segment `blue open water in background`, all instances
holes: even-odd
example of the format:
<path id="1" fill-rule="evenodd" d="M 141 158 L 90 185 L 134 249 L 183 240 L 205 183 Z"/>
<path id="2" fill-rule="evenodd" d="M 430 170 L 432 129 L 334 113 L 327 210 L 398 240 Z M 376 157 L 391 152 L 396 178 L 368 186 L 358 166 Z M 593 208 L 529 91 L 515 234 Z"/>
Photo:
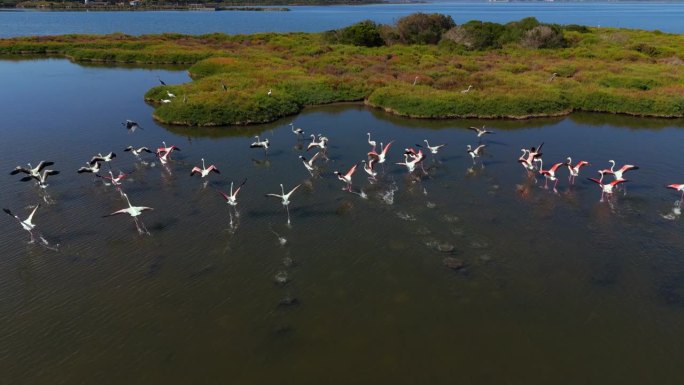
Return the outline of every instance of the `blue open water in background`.
<path id="1" fill-rule="evenodd" d="M 517 3 L 457 2 L 432 2 L 419 4 L 386 4 L 355 6 L 291 6 L 289 12 L 231 11 L 216 12 L 194 11 L 116 12 L 42 12 L 34 11 L 0 12 L 0 37 L 67 34 L 76 33 L 101 34 L 119 32 L 135 35 L 169 32 L 188 34 L 199 34 L 222 32 L 231 34 L 265 32 L 317 32 L 346 26 L 368 18 L 381 23 L 392 23 L 403 16 L 417 12 L 450 14 L 457 23 L 479 20 L 503 23 L 533 16 L 544 22 L 597 26 L 635 28 L 676 33 L 684 33 L 684 3 L 639 2 L 629 3 L 602 2 L 598 3 L 552 2 Z"/>

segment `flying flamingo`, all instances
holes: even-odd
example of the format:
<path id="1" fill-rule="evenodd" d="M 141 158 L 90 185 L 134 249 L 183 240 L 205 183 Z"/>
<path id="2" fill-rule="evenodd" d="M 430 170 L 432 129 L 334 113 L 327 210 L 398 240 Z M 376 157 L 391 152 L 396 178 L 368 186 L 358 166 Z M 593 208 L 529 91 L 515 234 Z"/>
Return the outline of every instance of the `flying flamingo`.
<path id="1" fill-rule="evenodd" d="M 476 158 L 481 156 L 481 153 L 482 149 L 486 147 L 485 143 L 480 145 L 474 149 L 473 150 L 470 144 L 468 144 L 467 147 L 467 151 L 471 157 L 473 162 L 473 164 L 475 164 L 475 160 Z"/>
<path id="2" fill-rule="evenodd" d="M 18 166 L 10 172 L 10 175 L 15 175 L 21 172 L 29 175 L 29 176 L 38 178 L 40 177 L 40 173 L 45 167 L 49 166 L 54 165 L 54 162 L 48 161 L 41 161 L 36 167 L 32 167 L 30 163 L 28 164 L 28 168 L 24 167 Z"/>
<path id="3" fill-rule="evenodd" d="M 353 165 L 346 174 L 342 174 L 338 171 L 334 171 L 334 173 L 340 181 L 344 182 L 347 185 L 345 189 L 350 192 L 352 191 L 352 177 L 356 170 L 357 166 L 357 164 Z"/>
<path id="4" fill-rule="evenodd" d="M 555 192 L 558 183 L 558 180 L 555 174 L 559 167 L 563 165 L 567 165 L 567 162 L 560 162 L 553 165 L 550 169 L 546 170 L 543 169 L 543 161 L 541 158 L 538 158 L 534 160 L 540 163 L 539 169 L 539 173 L 545 177 L 545 184 L 544 188 L 548 190 L 548 180 L 555 181 L 553 188 Z"/>
<path id="5" fill-rule="evenodd" d="M 114 152 L 111 152 L 106 155 L 101 155 L 103 154 L 99 153 L 91 158 L 92 159 L 88 162 L 91 166 L 95 164 L 101 162 L 105 162 L 109 167 L 111 171 L 111 166 L 110 162 L 117 156 Z"/>
<path id="6" fill-rule="evenodd" d="M 284 193 L 284 189 L 282 184 L 280 184 L 281 190 L 281 194 L 276 194 L 270 193 L 265 195 L 268 197 L 273 197 L 281 199 L 283 206 L 285 206 L 287 214 L 288 220 L 287 222 L 289 226 L 291 224 L 289 212 L 289 207 L 290 201 L 289 199 L 292 193 L 293 193 L 302 185 L 300 184 L 296 186 L 286 194 Z"/>
<path id="7" fill-rule="evenodd" d="M 574 166 L 572 166 L 572 161 L 571 157 L 567 157 L 567 159 L 566 164 L 569 170 L 569 174 L 568 178 L 569 182 L 573 184 L 575 183 L 575 179 L 579 174 L 581 167 L 586 166 L 584 165 L 589 165 L 589 162 L 584 160 L 580 161 Z"/>
<path id="8" fill-rule="evenodd" d="M 416 164 L 420 161 L 420 158 L 416 157 L 412 158 L 414 159 L 410 161 L 408 159 L 410 155 L 408 152 L 404 152 L 404 162 L 395 163 L 398 165 L 403 165 L 407 167 L 409 173 L 412 173 L 415 169 Z"/>
<path id="9" fill-rule="evenodd" d="M 375 164 L 375 158 L 371 159 L 367 162 L 364 160 L 362 160 L 363 165 L 364 164 L 363 168 L 365 172 L 369 175 L 369 180 L 373 181 L 376 180 L 377 173 L 373 168 L 374 162 Z"/>
<path id="10" fill-rule="evenodd" d="M 32 175 L 27 176 L 22 178 L 21 181 L 26 182 L 24 181 L 28 181 L 34 178 L 37 182 L 37 184 L 40 188 L 44 189 L 49 186 L 46 183 L 48 176 L 52 175 L 56 175 L 60 173 L 60 171 L 51 170 L 45 169 L 42 174 L 38 174 L 38 176 Z"/>
<path id="11" fill-rule="evenodd" d="M 602 176 L 601 179 L 591 178 L 586 178 L 600 186 L 602 192 L 600 201 L 603 201 L 605 195 L 612 195 L 616 187 L 620 184 L 629 181 L 624 179 L 616 179 L 611 182 L 607 184 L 603 184 L 602 181 L 603 177 L 603 173 L 601 172 Z"/>
<path id="12" fill-rule="evenodd" d="M 134 171 L 127 173 L 120 171 L 117 177 L 114 177 L 112 172 L 110 169 L 109 174 L 109 176 L 103 176 L 96 174 L 96 177 L 98 177 L 109 181 L 112 185 L 116 186 L 120 186 L 122 184 L 123 180 L 127 178 L 130 174 L 134 172 Z"/>
<path id="13" fill-rule="evenodd" d="M 484 124 L 482 127 L 483 128 L 480 128 L 472 126 L 468 127 L 468 129 L 475 131 L 477 134 L 478 139 L 485 135 L 490 134 L 494 134 L 496 133 L 488 130 L 487 131 Z"/>
<path id="14" fill-rule="evenodd" d="M 522 150 L 521 148 L 522 154 L 518 159 L 518 163 L 519 163 L 528 171 L 533 171 L 534 169 L 534 165 L 528 160 L 529 156 L 528 155 L 530 150 L 523 148 Z"/>
<path id="15" fill-rule="evenodd" d="M 614 170 L 616 163 L 614 160 L 609 160 L 609 163 L 611 163 L 610 173 L 614 175 L 615 179 L 623 179 L 622 177 L 624 173 L 631 170 L 635 170 L 639 169 L 639 167 L 634 165 L 626 164 L 622 166 L 619 170 Z"/>
<path id="16" fill-rule="evenodd" d="M 675 190 L 683 192 L 679 202 L 681 203 L 684 199 L 684 184 L 669 184 L 671 185 L 667 185 L 666 188 L 674 189 Z"/>
<path id="17" fill-rule="evenodd" d="M 221 195 L 228 205 L 229 205 L 234 209 L 235 213 L 235 217 L 239 219 L 239 213 L 237 210 L 237 196 L 240 191 L 242 186 L 246 183 L 247 179 L 245 178 L 238 188 L 233 192 L 233 182 L 231 181 L 230 189 L 230 193 L 228 194 L 222 191 L 218 190 L 219 194 Z M 229 210 L 230 219 L 230 223 L 231 229 L 235 230 L 233 219 L 233 212 Z"/>
<path id="18" fill-rule="evenodd" d="M 214 172 L 218 174 L 220 174 L 220 172 L 216 166 L 215 165 L 211 165 L 208 167 L 205 166 L 205 162 L 204 158 L 201 159 L 202 163 L 202 168 L 196 167 L 198 166 L 193 167 L 191 171 L 190 176 L 193 176 L 194 174 L 198 174 L 203 178 L 204 178 L 209 175 L 210 172 Z"/>
<path id="19" fill-rule="evenodd" d="M 132 133 L 137 129 L 139 128 L 142 129 L 142 127 L 140 127 L 138 123 L 132 120 L 127 119 L 126 121 L 121 123 L 125 128 L 129 130 L 130 133 Z"/>
<path id="20" fill-rule="evenodd" d="M 97 175 L 100 171 L 101 165 L 99 162 L 95 162 L 97 163 L 91 165 L 89 162 L 86 162 L 86 166 L 82 167 L 77 170 L 77 173 L 92 173 Z"/>
<path id="21" fill-rule="evenodd" d="M 372 147 L 371 151 L 375 152 L 376 150 L 377 142 L 373 140 L 371 140 L 371 136 L 370 132 L 367 133 L 368 139 L 368 144 Z"/>
<path id="22" fill-rule="evenodd" d="M 137 149 L 132 146 L 128 146 L 122 151 L 127 152 L 131 152 L 136 158 L 140 158 L 143 152 L 146 153 L 154 153 L 146 147 L 141 147 L 137 148 Z"/>
<path id="23" fill-rule="evenodd" d="M 298 138 L 301 138 L 305 133 L 303 129 L 299 127 L 295 128 L 293 122 L 290 123 L 292 133 L 298 136 Z"/>
<path id="24" fill-rule="evenodd" d="M 518 161 L 523 164 L 524 167 L 528 170 L 534 170 L 534 165 L 535 159 L 540 158 L 543 154 L 541 153 L 541 149 L 544 144 L 543 142 L 536 148 L 532 146 L 529 150 L 525 149 L 520 150 L 523 151 L 523 155 Z M 527 155 L 523 160 L 526 152 Z"/>
<path id="25" fill-rule="evenodd" d="M 162 141 L 163 147 L 161 147 L 157 148 L 156 152 L 157 154 L 164 153 L 169 153 L 175 151 L 181 151 L 181 149 L 174 145 L 168 147 L 164 141 Z"/>
<path id="26" fill-rule="evenodd" d="M 149 235 L 149 233 L 142 222 L 139 223 L 137 217 L 145 211 L 149 210 L 153 210 L 153 208 L 142 206 L 134 206 L 131 204 L 127 194 L 123 193 L 121 194 L 127 201 L 129 207 L 119 210 L 107 215 L 102 216 L 107 217 L 116 215 L 121 214 L 129 214 L 134 220 L 137 229 L 140 235 L 144 233 Z"/>
<path id="27" fill-rule="evenodd" d="M 318 141 L 317 143 L 316 138 L 316 136 L 312 134 L 311 136 L 312 140 L 307 147 L 307 151 L 313 148 L 318 147 L 322 150 L 326 150 L 328 138 L 324 137 L 319 134 Z"/>
<path id="28" fill-rule="evenodd" d="M 269 139 L 267 138 L 262 141 L 260 140 L 259 135 L 255 136 L 256 141 L 250 144 L 250 148 L 263 148 L 265 152 L 267 152 L 269 145 Z"/>
<path id="29" fill-rule="evenodd" d="M 224 198 L 227 204 L 234 207 L 237 205 L 237 196 L 242 186 L 246 183 L 247 179 L 244 179 L 242 183 L 238 187 L 234 192 L 233 189 L 233 182 L 231 181 L 230 193 L 228 194 L 219 190 L 218 191 L 220 195 Z"/>
<path id="30" fill-rule="evenodd" d="M 381 152 L 377 153 L 375 150 L 371 151 L 367 154 L 370 160 L 371 159 L 375 159 L 376 163 L 379 164 L 383 164 L 386 160 L 387 153 L 391 146 L 393 142 L 394 141 L 390 141 L 388 144 L 383 147 L 383 143 L 380 143 Z"/>
<path id="31" fill-rule="evenodd" d="M 30 243 L 35 243 L 35 236 L 36 236 L 42 241 L 44 245 L 48 246 L 48 242 L 40 234 L 36 232 L 34 237 L 35 225 L 32 221 L 35 214 L 40 205 L 36 205 L 30 214 L 25 220 L 21 220 L 18 216 L 12 213 L 9 209 L 5 208 L 2 210 L 9 215 L 16 219 L 20 224 L 24 230 L 28 231 L 31 237 Z"/>
<path id="32" fill-rule="evenodd" d="M 424 141 L 426 144 L 426 146 L 431 153 L 433 154 L 437 154 L 440 149 L 445 146 L 446 146 L 446 144 L 442 144 L 434 146 L 430 146 L 430 145 L 426 138 Z M 415 146 L 422 147 L 421 145 L 417 144 Z"/>
<path id="33" fill-rule="evenodd" d="M 311 175 L 313 178 L 315 168 L 314 164 L 313 164 L 316 159 L 321 156 L 322 151 L 318 151 L 311 159 L 307 160 L 305 157 L 300 155 L 299 157 L 301 160 L 304 166 Z"/>
<path id="34" fill-rule="evenodd" d="M 611 163 L 611 168 L 608 170 L 603 170 L 604 172 L 608 174 L 612 174 L 614 176 L 615 180 L 623 179 L 623 174 L 631 170 L 635 170 L 639 169 L 639 167 L 634 165 L 627 164 L 623 165 L 620 169 L 616 170 L 614 170 L 616 163 L 614 160 L 609 160 L 609 163 Z M 624 193 L 626 194 L 626 186 L 624 189 Z"/>

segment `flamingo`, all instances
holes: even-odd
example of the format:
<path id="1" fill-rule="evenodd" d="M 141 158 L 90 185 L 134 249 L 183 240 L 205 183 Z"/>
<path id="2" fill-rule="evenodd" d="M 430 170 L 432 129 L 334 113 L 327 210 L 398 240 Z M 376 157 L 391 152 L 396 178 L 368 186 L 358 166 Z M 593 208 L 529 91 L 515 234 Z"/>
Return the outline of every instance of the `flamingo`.
<path id="1" fill-rule="evenodd" d="M 383 143 L 380 143 L 381 151 L 382 152 L 378 153 L 374 150 L 370 152 L 367 154 L 370 160 L 371 159 L 375 159 L 377 164 L 383 164 L 386 160 L 387 153 L 391 146 L 393 142 L 394 141 L 390 141 L 388 144 L 383 147 Z"/>
<path id="2" fill-rule="evenodd" d="M 376 151 L 376 147 L 377 145 L 376 141 L 372 140 L 371 141 L 371 136 L 370 132 L 367 133 L 368 139 L 368 144 L 372 147 L 371 151 L 375 152 Z"/>
<path id="3" fill-rule="evenodd" d="M 269 139 L 267 138 L 262 141 L 260 140 L 259 135 L 255 136 L 256 141 L 250 144 L 250 148 L 263 148 L 265 152 L 267 152 L 269 145 Z"/>
<path id="4" fill-rule="evenodd" d="M 616 187 L 620 184 L 629 181 L 625 179 L 616 179 L 609 183 L 605 184 L 602 183 L 603 176 L 603 172 L 601 172 L 602 176 L 601 179 L 591 178 L 586 178 L 600 186 L 602 192 L 600 201 L 603 201 L 605 195 L 612 195 Z"/>
<path id="5" fill-rule="evenodd" d="M 244 179 L 242 183 L 238 187 L 234 192 L 233 189 L 233 183 L 231 180 L 230 193 L 228 194 L 219 190 L 218 191 L 220 195 L 224 198 L 227 204 L 234 207 L 237 205 L 237 196 L 242 186 L 246 183 L 247 179 Z"/>
<path id="6" fill-rule="evenodd" d="M 90 165 L 94 165 L 96 163 L 100 162 L 104 162 L 109 165 L 109 164 L 116 156 L 115 152 L 111 152 L 104 156 L 100 153 L 99 153 L 91 158 L 92 159 L 88 162 Z"/>
<path id="7" fill-rule="evenodd" d="M 403 165 L 407 167 L 409 173 L 412 173 L 415 169 L 416 164 L 421 160 L 420 158 L 416 157 L 412 158 L 414 159 L 410 161 L 408 159 L 410 155 L 407 151 L 404 154 L 404 162 L 395 163 L 398 165 Z"/>
<path id="8" fill-rule="evenodd" d="M 427 139 L 423 140 L 426 144 L 426 146 L 431 153 L 434 154 L 438 154 L 438 152 L 442 147 L 446 146 L 446 144 L 442 144 L 434 146 L 430 146 L 430 145 Z M 415 146 L 422 147 L 421 145 L 417 144 Z"/>
<path id="9" fill-rule="evenodd" d="M 684 199 L 684 184 L 669 184 L 671 185 L 667 185 L 666 188 L 674 189 L 674 190 L 683 192 L 679 202 L 681 203 Z"/>
<path id="10" fill-rule="evenodd" d="M 268 96 L 271 96 L 272 94 L 272 89 L 269 89 L 269 91 L 267 93 Z"/>
<path id="11" fill-rule="evenodd" d="M 289 207 L 290 201 L 289 199 L 292 193 L 293 193 L 302 185 L 300 184 L 296 186 L 286 194 L 284 193 L 284 189 L 282 184 L 280 184 L 281 190 L 281 194 L 276 194 L 270 193 L 265 195 L 268 197 L 273 197 L 281 199 L 283 206 L 285 206 L 287 214 L 288 220 L 287 222 L 289 226 L 291 224 L 289 212 Z"/>
<path id="12" fill-rule="evenodd" d="M 26 182 L 24 181 L 28 181 L 35 178 L 39 187 L 44 189 L 49 186 L 46 183 L 48 176 L 55 175 L 56 175 L 60 173 L 60 171 L 58 171 L 46 169 L 47 170 L 44 170 L 42 174 L 38 174 L 38 176 L 32 175 L 27 176 L 22 178 L 21 181 Z"/>
<path id="13" fill-rule="evenodd" d="M 20 224 L 24 230 L 28 231 L 31 237 L 30 243 L 34 243 L 35 239 L 34 234 L 35 225 L 32 221 L 35 214 L 40 205 L 36 205 L 33 209 L 29 216 L 25 220 L 21 220 L 18 216 L 14 214 L 8 209 L 4 207 L 3 211 L 17 220 Z M 39 234 L 36 234 L 41 241 L 46 245 L 49 243 Z"/>
<path id="14" fill-rule="evenodd" d="M 467 89 L 462 90 L 461 93 L 464 94 L 470 92 L 470 90 L 474 87 L 471 85 L 469 85 Z"/>
<path id="15" fill-rule="evenodd" d="M 356 164 L 350 168 L 346 174 L 342 174 L 338 171 L 334 171 L 335 176 L 336 175 L 339 180 L 347 184 L 346 190 L 350 192 L 351 192 L 352 188 L 352 177 L 356 170 L 357 166 L 357 164 Z"/>
<path id="16" fill-rule="evenodd" d="M 163 143 L 162 141 L 163 147 L 158 148 L 156 152 L 157 155 L 162 165 L 163 164 L 167 164 L 169 160 L 171 160 L 170 156 L 173 151 L 181 151 L 181 149 L 174 145 L 170 146 L 170 147 L 166 145 L 166 144 L 163 140 Z"/>
<path id="17" fill-rule="evenodd" d="M 580 161 L 573 167 L 572 165 L 572 161 L 571 157 L 567 157 L 567 159 L 566 164 L 569 170 L 569 174 L 568 179 L 573 185 L 575 183 L 575 179 L 579 174 L 581 167 L 586 166 L 584 165 L 589 165 L 589 162 L 584 160 Z"/>
<path id="18" fill-rule="evenodd" d="M 140 127 L 138 123 L 132 120 L 127 119 L 126 121 L 121 123 L 121 125 L 125 127 L 127 129 L 132 133 L 133 132 L 137 129 L 139 128 L 142 129 L 142 127 Z"/>
<path id="19" fill-rule="evenodd" d="M 99 162 L 95 162 L 97 163 L 91 165 L 89 162 L 86 162 L 86 166 L 82 167 L 77 170 L 77 173 L 92 173 L 97 175 L 100 171 L 101 165 Z"/>
<path id="20" fill-rule="evenodd" d="M 141 234 L 145 233 L 149 235 L 149 233 L 142 222 L 139 223 L 137 217 L 141 215 L 145 211 L 152 210 L 154 209 L 150 207 L 140 206 L 134 206 L 131 204 L 127 194 L 123 193 L 121 195 L 125 198 L 127 202 L 129 207 L 119 210 L 107 215 L 102 216 L 105 217 L 114 216 L 120 214 L 129 214 L 133 218 L 137 229 L 140 235 Z"/>
<path id="21" fill-rule="evenodd" d="M 480 138 L 485 135 L 490 134 L 495 134 L 495 132 L 490 131 L 485 128 L 485 125 L 483 125 L 482 128 L 471 126 L 467 128 L 474 131 L 477 133 L 477 137 Z"/>
<path id="22" fill-rule="evenodd" d="M 168 147 L 164 141 L 162 141 L 163 147 L 160 147 L 156 149 L 157 154 L 164 153 L 169 153 L 173 151 L 181 151 L 181 149 L 174 145 Z"/>
<path id="23" fill-rule="evenodd" d="M 114 177 L 112 172 L 111 169 L 109 172 L 109 176 L 103 176 L 96 174 L 97 177 L 104 179 L 109 180 L 112 185 L 116 186 L 120 186 L 125 178 L 127 178 L 130 174 L 134 172 L 134 171 L 127 173 L 120 171 L 117 177 Z"/>
<path id="24" fill-rule="evenodd" d="M 214 172 L 218 174 L 220 174 L 220 172 L 216 166 L 215 165 L 211 165 L 208 167 L 205 166 L 205 162 L 204 158 L 201 159 L 202 163 L 202 168 L 196 167 L 198 166 L 193 167 L 191 171 L 190 176 L 193 176 L 194 174 L 198 174 L 203 178 L 204 178 L 209 175 L 209 173 L 213 171 Z"/>
<path id="25" fill-rule="evenodd" d="M 237 209 L 237 196 L 242 186 L 246 183 L 247 179 L 245 178 L 238 188 L 233 192 L 233 182 L 231 181 L 230 189 L 230 193 L 228 194 L 219 190 L 218 191 L 223 198 L 229 206 L 230 225 L 232 231 L 236 230 L 237 226 L 236 223 L 234 227 L 233 211 L 235 212 L 235 216 L 237 221 L 239 219 L 240 215 Z M 230 208 L 231 207 L 234 209 L 231 212 Z"/>
<path id="26" fill-rule="evenodd" d="M 558 74 L 554 72 L 551 76 L 548 81 L 550 82 L 554 80 L 557 76 Z"/>
<path id="27" fill-rule="evenodd" d="M 519 160 L 527 170 L 534 170 L 534 163 L 535 159 L 542 157 L 541 149 L 544 143 L 543 142 L 536 148 L 532 146 L 529 150 L 525 149 L 522 149 L 524 157 L 525 152 L 527 155 L 525 159 L 520 158 Z"/>
<path id="28" fill-rule="evenodd" d="M 166 92 L 168 96 L 168 97 L 173 98 L 177 97 L 176 96 L 176 95 L 167 90 Z"/>
<path id="29" fill-rule="evenodd" d="M 534 166 L 528 159 L 528 155 L 530 150 L 523 148 L 522 150 L 521 148 L 522 154 L 518 159 L 518 162 L 528 171 L 532 171 L 534 170 Z"/>
<path id="30" fill-rule="evenodd" d="M 541 158 L 538 158 L 534 160 L 540 163 L 539 169 L 539 173 L 545 177 L 545 184 L 544 188 L 547 189 L 548 187 L 548 180 L 555 181 L 553 189 L 555 192 L 558 183 L 558 179 L 555 175 L 555 173 L 561 165 L 566 165 L 569 163 L 562 162 L 554 164 L 550 169 L 546 170 L 543 169 L 543 161 Z"/>
<path id="31" fill-rule="evenodd" d="M 301 160 L 304 166 L 311 175 L 313 178 L 314 174 L 313 172 L 315 169 L 314 164 L 313 164 L 316 159 L 320 156 L 321 156 L 321 151 L 318 151 L 312 158 L 307 161 L 305 157 L 300 155 L 299 157 Z"/>
<path id="32" fill-rule="evenodd" d="M 321 149 L 322 150 L 326 150 L 328 138 L 324 137 L 319 134 L 318 141 L 317 143 L 316 139 L 316 136 L 312 134 L 312 135 L 309 136 L 313 139 L 312 140 L 307 147 L 307 151 L 313 148 L 317 147 Z"/>
<path id="33" fill-rule="evenodd" d="M 171 100 L 169 99 L 160 99 L 160 102 L 164 104 L 172 103 L 171 102 Z"/>
<path id="34" fill-rule="evenodd" d="M 419 76 L 416 76 L 414 79 L 414 80 L 412 85 L 414 86 L 416 85 L 419 78 Z"/>
<path id="35" fill-rule="evenodd" d="M 32 167 L 30 163 L 28 164 L 28 168 L 18 166 L 10 172 L 10 175 L 15 175 L 21 172 L 29 175 L 29 176 L 38 178 L 40 177 L 40 173 L 45 167 L 50 166 L 54 164 L 54 162 L 48 161 L 41 161 L 36 167 Z"/>
<path id="36" fill-rule="evenodd" d="M 295 128 L 293 122 L 290 123 L 292 133 L 298 136 L 298 138 L 301 138 L 305 133 L 303 129 L 299 127 Z"/>
<path id="37" fill-rule="evenodd" d="M 146 147 L 141 147 L 137 148 L 137 149 L 132 146 L 128 146 L 122 151 L 126 152 L 130 152 L 135 156 L 138 158 L 141 156 L 143 152 L 148 153 L 154 153 Z"/>
<path id="38" fill-rule="evenodd" d="M 369 179 L 374 180 L 376 179 L 377 173 L 373 168 L 374 162 L 375 164 L 375 159 L 371 159 L 367 162 L 364 160 L 362 160 L 363 165 L 364 164 L 363 168 L 365 172 L 369 175 Z"/>
<path id="39" fill-rule="evenodd" d="M 481 156 L 482 149 L 486 147 L 485 143 L 480 145 L 474 149 L 473 150 L 470 144 L 468 144 L 467 147 L 467 151 L 471 157 L 473 162 L 473 164 L 475 164 L 475 160 L 476 158 Z"/>
<path id="40" fill-rule="evenodd" d="M 611 163 L 610 173 L 614 175 L 615 179 L 623 179 L 622 177 L 624 173 L 631 170 L 635 170 L 639 169 L 639 167 L 634 165 L 626 164 L 622 166 L 619 170 L 614 170 L 616 163 L 614 160 L 609 160 L 609 163 Z"/>

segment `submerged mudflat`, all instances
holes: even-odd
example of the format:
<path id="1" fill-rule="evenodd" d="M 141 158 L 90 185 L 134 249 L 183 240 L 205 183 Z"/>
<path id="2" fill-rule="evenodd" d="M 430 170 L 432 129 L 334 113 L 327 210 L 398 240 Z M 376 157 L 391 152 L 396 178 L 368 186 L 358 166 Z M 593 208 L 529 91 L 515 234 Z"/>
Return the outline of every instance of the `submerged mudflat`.
<path id="1" fill-rule="evenodd" d="M 358 101 L 403 116 L 419 118 L 525 118 L 566 114 L 572 111 L 592 111 L 663 117 L 684 117 L 684 39 L 682 35 L 637 30 L 554 26 L 563 44 L 553 48 L 528 43 L 523 39 L 532 32 L 523 28 L 524 20 L 511 27 L 507 24 L 501 33 L 518 33 L 522 36 L 504 44 L 481 43 L 477 38 L 488 37 L 488 24 L 453 32 L 450 39 L 442 37 L 437 44 L 407 44 L 400 42 L 369 47 L 330 38 L 330 34 L 307 33 L 235 35 L 216 34 L 195 36 L 174 34 L 135 36 L 120 35 L 71 35 L 7 39 L 0 40 L 0 54 L 33 54 L 62 55 L 77 61 L 144 63 L 185 63 L 194 81 L 180 85 L 151 88 L 144 97 L 156 106 L 153 117 L 163 123 L 200 126 L 253 124 L 267 122 L 298 113 L 306 106 L 345 101 Z M 168 99 L 168 91 L 178 97 Z"/>

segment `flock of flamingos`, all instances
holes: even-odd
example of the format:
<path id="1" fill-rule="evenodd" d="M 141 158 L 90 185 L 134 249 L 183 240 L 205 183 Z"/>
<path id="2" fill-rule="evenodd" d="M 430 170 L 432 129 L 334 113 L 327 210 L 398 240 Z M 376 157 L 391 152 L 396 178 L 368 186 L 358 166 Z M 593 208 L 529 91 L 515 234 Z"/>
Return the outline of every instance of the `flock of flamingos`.
<path id="1" fill-rule="evenodd" d="M 149 234 L 145 226 L 138 218 L 146 211 L 154 209 L 151 207 L 134 205 L 121 187 L 129 174 L 121 171 L 115 176 L 110 165 L 116 157 L 116 153 L 112 152 L 105 155 L 99 154 L 92 157 L 85 166 L 78 169 L 77 174 L 90 173 L 107 184 L 115 186 L 127 206 L 103 216 L 129 215 L 133 219 L 139 234 Z M 556 163 L 545 169 L 542 157 L 542 144 L 536 147 L 521 149 L 522 153 L 517 160 L 531 178 L 544 177 L 544 188 L 548 189 L 551 181 L 555 192 L 559 181 L 560 170 L 567 170 L 568 183 L 574 184 L 581 171 L 589 162 L 582 160 L 574 164 L 569 156 L 564 162 Z M 608 199 L 619 189 L 624 189 L 625 177 L 626 173 L 638 169 L 636 165 L 627 164 L 617 169 L 615 161 L 609 159 L 610 168 L 598 170 L 599 178 L 586 178 L 598 186 L 601 192 L 601 201 Z M 425 145 L 405 148 L 402 155 L 403 161 L 394 163 L 405 167 L 409 175 L 419 178 L 426 173 L 423 162 L 426 158 L 426 153 L 437 154 L 446 144 L 432 145 L 425 139 Z M 360 161 L 370 183 L 374 183 L 387 161 L 393 141 L 377 144 L 368 132 L 367 141 L 370 149 L 365 160 Z M 328 159 L 329 138 L 320 135 L 310 135 L 311 140 L 306 147 L 306 154 L 311 150 L 317 151 L 309 158 L 299 154 L 299 159 L 306 170 L 313 178 L 319 174 L 317 163 Z M 55 163 L 51 161 L 42 161 L 34 167 L 29 163 L 27 167 L 17 166 L 10 175 L 25 174 L 20 180 L 25 182 L 33 180 L 43 193 L 48 186 L 48 178 L 61 172 L 47 168 Z M 152 150 L 146 147 L 135 148 L 129 145 L 124 151 L 129 152 L 140 162 L 144 162 L 143 156 L 155 156 L 162 165 L 173 162 L 171 155 L 180 148 L 162 142 L 162 146 Z M 30 243 L 38 242 L 43 246 L 51 248 L 50 244 L 37 230 L 34 217 L 40 205 L 35 205 L 26 219 L 22 219 L 7 208 L 2 209 L 17 221 L 20 226 L 30 234 Z M 246 179 L 236 186 L 232 181 L 228 192 L 216 190 L 229 207 L 231 226 L 233 222 L 233 215 L 239 216 L 237 211 L 238 195 L 245 183 Z M 482 167 L 481 156 L 487 145 L 481 143 L 483 137 L 494 133 L 483 127 L 471 127 L 480 142 L 475 146 L 467 145 L 466 150 L 475 166 L 479 160 Z M 287 214 L 287 222 L 290 226 L 289 206 L 292 196 L 302 184 L 297 185 L 287 191 L 280 183 L 280 192 L 266 194 L 267 197 L 277 198 L 283 206 Z M 334 171 L 334 175 L 344 184 L 343 190 L 352 192 L 353 178 L 356 172 L 358 164 L 354 164 L 347 172 Z M 201 159 L 201 166 L 194 166 L 189 175 L 207 179 L 211 173 L 221 174 L 215 165 L 206 166 L 205 159 Z M 256 136 L 250 148 L 263 149 L 267 154 L 271 145 L 270 141 Z M 305 136 L 304 130 L 290 123 L 292 133 L 297 136 L 297 141 L 302 141 Z M 683 192 L 676 207 L 678 209 L 684 197 L 684 184 L 670 184 L 665 187 Z M 130 132 L 134 132 L 139 126 L 135 121 L 128 120 L 121 124 Z M 107 164 L 108 170 L 103 173 L 102 164 Z M 45 193 L 44 200 L 49 204 L 49 197 Z M 603 181 L 609 174 L 611 181 Z M 358 195 L 365 197 L 362 189 Z"/>

